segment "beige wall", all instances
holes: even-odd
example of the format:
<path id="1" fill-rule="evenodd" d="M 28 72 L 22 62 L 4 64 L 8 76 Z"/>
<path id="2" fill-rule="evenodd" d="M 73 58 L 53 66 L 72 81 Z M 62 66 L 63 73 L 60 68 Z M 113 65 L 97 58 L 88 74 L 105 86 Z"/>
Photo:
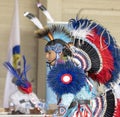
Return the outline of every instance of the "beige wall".
<path id="1" fill-rule="evenodd" d="M 81 17 L 86 18 L 86 17 L 96 21 L 101 24 L 108 29 L 117 40 L 120 44 L 120 39 L 119 41 L 120 35 L 119 31 L 120 29 L 120 0 L 73 0 L 55 0 L 57 1 L 52 0 L 48 0 L 48 9 L 55 21 L 67 21 L 71 18 L 75 18 L 77 13 L 79 12 L 79 17 Z M 55 2 L 56 5 L 53 5 L 54 1 Z"/>
<path id="2" fill-rule="evenodd" d="M 38 54 L 37 59 L 38 57 L 37 68 L 37 88 L 36 86 L 37 90 L 37 94 L 41 99 L 45 99 L 46 85 L 46 62 L 44 50 L 44 45 L 45 47 L 46 42 L 43 38 L 43 40 L 41 39 L 39 40 L 38 41 Z M 47 25 L 46 24 L 46 18 L 43 13 L 39 10 L 39 18 L 43 26 Z M 45 0 L 39 0 L 46 8 L 47 6 L 47 1 Z"/>
<path id="3" fill-rule="evenodd" d="M 34 32 L 37 28 L 36 26 L 25 17 L 23 16 L 24 12 L 28 11 L 32 13 L 37 17 L 39 18 L 43 25 L 44 25 L 46 21 L 45 17 L 36 6 L 36 3 L 40 1 L 40 2 L 46 6 L 46 0 L 18 0 L 19 2 L 19 13 L 20 29 L 21 47 L 21 55 L 25 55 L 27 60 L 27 62 L 31 67 L 30 71 L 28 73 L 28 77 L 29 79 L 32 83 L 34 92 L 37 93 L 38 97 L 44 99 L 45 97 L 45 86 L 46 68 L 44 50 L 44 46 L 46 42 L 43 41 L 45 40 L 38 40 L 35 36 Z M 8 47 L 9 43 L 8 44 L 9 39 L 12 21 L 14 19 L 12 19 L 14 8 L 14 1 L 16 0 L 0 0 L 0 51 L 1 55 L 0 60 L 0 76 L 1 80 L 0 85 L 0 107 L 2 107 L 3 103 L 4 90 L 6 75 L 7 71 L 5 67 L 4 69 L 3 63 L 7 60 Z"/>
<path id="4" fill-rule="evenodd" d="M 38 42 L 36 38 L 35 39 L 34 30 L 36 30 L 37 29 L 32 22 L 31 22 L 25 17 L 23 15 L 25 11 L 28 11 L 38 16 L 38 9 L 36 6 L 37 0 L 19 0 L 19 13 L 20 27 L 21 45 L 21 55 L 25 55 L 27 60 L 27 63 L 32 66 L 31 67 L 30 71 L 28 73 L 28 77 L 32 83 L 33 85 L 33 89 L 36 93 L 37 87 L 37 72 L 38 48 Z M 7 71 L 5 67 L 4 69 L 3 62 L 5 62 L 7 60 L 8 46 L 9 43 L 8 42 L 10 34 L 12 19 L 14 7 L 14 0 L 0 0 L 0 81 L 0 107 L 2 106 L 4 90 L 5 80 Z"/>
<path id="5" fill-rule="evenodd" d="M 21 54 L 25 55 L 27 59 L 27 63 L 31 65 L 32 69 L 28 72 L 28 76 L 33 85 L 34 90 L 40 98 L 45 98 L 45 77 L 46 72 L 45 65 L 45 61 L 44 46 L 46 42 L 43 40 L 38 40 L 35 38 L 34 31 L 35 30 L 37 29 L 35 25 L 26 18 L 23 15 L 25 11 L 28 11 L 34 14 L 39 17 L 40 21 L 45 25 L 46 23 L 46 19 L 42 12 L 37 9 L 39 8 L 36 8 L 36 2 L 39 1 L 43 3 L 48 9 L 51 15 L 54 19 L 56 21 L 67 21 L 71 18 L 75 18 L 77 13 L 80 11 L 80 17 L 88 17 L 100 23 L 108 29 L 116 39 L 120 42 L 119 40 L 120 34 L 119 32 L 120 28 L 120 0 L 69 0 L 19 0 L 19 5 L 20 25 L 21 46 Z M 3 96 L 4 87 L 6 74 L 6 70 L 2 65 L 5 60 L 7 60 L 8 44 L 8 40 L 9 38 L 12 19 L 14 0 L 0 0 L 0 56 L 1 54 L 0 61 L 0 76 L 1 80 L 0 85 L 0 107 L 2 106 Z"/>

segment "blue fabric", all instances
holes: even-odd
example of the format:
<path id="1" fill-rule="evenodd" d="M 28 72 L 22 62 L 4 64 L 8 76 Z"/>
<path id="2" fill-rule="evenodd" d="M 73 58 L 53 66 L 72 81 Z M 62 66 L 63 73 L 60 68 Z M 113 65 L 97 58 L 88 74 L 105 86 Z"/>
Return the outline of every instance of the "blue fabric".
<path id="1" fill-rule="evenodd" d="M 48 83 L 46 83 L 46 104 L 48 109 L 49 107 L 49 105 L 52 104 L 57 104 L 57 97 L 55 93 L 53 91 L 48 85 Z M 47 67 L 47 75 L 50 70 L 49 67 Z M 46 78 L 46 80 L 47 80 L 47 79 Z"/>

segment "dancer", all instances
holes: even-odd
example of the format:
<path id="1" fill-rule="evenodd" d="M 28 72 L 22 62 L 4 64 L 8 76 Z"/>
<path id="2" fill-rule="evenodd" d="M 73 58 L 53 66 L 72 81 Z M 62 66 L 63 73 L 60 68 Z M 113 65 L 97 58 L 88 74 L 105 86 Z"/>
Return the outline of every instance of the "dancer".
<path id="1" fill-rule="evenodd" d="M 116 93 L 114 93 L 119 91 L 119 89 L 114 87 L 119 87 L 119 73 L 120 63 L 119 65 L 120 57 L 120 53 L 119 48 L 116 43 L 115 40 L 105 28 L 95 22 L 91 20 L 85 19 L 71 19 L 69 23 L 70 27 L 68 31 L 64 26 L 54 25 L 39 31 L 37 33 L 39 37 L 44 36 L 45 39 L 49 41 L 45 47 L 46 57 L 50 66 L 52 66 L 50 71 L 48 75 L 48 84 L 51 88 L 56 94 L 58 98 L 58 105 L 64 105 L 65 109 L 64 114 L 62 114 L 66 117 L 73 116 L 82 116 L 80 117 L 89 116 L 107 116 L 111 117 L 117 113 L 116 110 L 119 106 L 116 105 L 118 101 L 120 96 Z M 96 82 L 105 86 L 105 90 L 103 94 L 99 94 L 99 93 L 94 85 Z M 64 53 L 65 50 L 65 55 Z"/>
<path id="2" fill-rule="evenodd" d="M 48 42 L 45 47 L 47 62 L 49 64 L 50 70 L 47 77 L 47 82 L 50 88 L 54 91 L 57 96 L 58 105 L 61 109 L 57 112 L 64 117 L 120 117 L 120 96 L 118 92 L 120 91 L 120 81 L 119 77 L 120 71 L 120 49 L 117 44 L 115 40 L 111 35 L 109 31 L 101 25 L 91 20 L 87 19 L 82 19 L 75 18 L 77 19 L 69 19 L 68 27 L 61 25 L 55 25 L 49 26 L 40 30 L 36 32 L 39 38 L 44 37 Z M 98 92 L 95 85 L 96 83 L 104 85 L 104 90 L 102 94 Z M 65 110 L 62 113 L 61 110 Z"/>

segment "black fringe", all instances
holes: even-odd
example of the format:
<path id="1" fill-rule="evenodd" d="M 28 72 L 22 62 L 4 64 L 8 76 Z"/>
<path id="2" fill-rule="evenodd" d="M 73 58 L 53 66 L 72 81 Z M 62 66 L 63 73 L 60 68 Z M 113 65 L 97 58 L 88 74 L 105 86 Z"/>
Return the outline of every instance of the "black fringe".
<path id="1" fill-rule="evenodd" d="M 81 42 L 79 45 L 79 42 L 77 42 L 75 43 L 77 47 L 81 49 L 87 53 L 91 60 L 92 65 L 90 71 L 89 69 L 89 73 L 96 73 L 100 68 L 100 57 L 98 53 L 95 48 L 92 47 L 89 43 L 84 40 L 84 42 Z M 76 38 L 75 41 L 77 40 Z M 78 40 L 79 40 L 79 39 L 78 38 Z"/>
<path id="2" fill-rule="evenodd" d="M 57 33 L 62 33 L 68 37 L 69 38 L 71 38 L 70 34 L 66 28 L 60 25 L 53 25 L 49 27 L 46 27 L 43 29 L 35 31 L 36 36 L 39 38 L 40 38 L 44 37 L 48 35 L 48 33 L 51 33 L 54 38 L 54 34 Z"/>
<path id="3" fill-rule="evenodd" d="M 104 114 L 104 117 L 113 117 L 114 112 L 115 108 L 115 98 L 113 94 L 112 90 L 111 90 L 107 92 L 106 95 L 106 103 L 107 105 L 106 110 Z"/>
<path id="4" fill-rule="evenodd" d="M 54 33 L 61 33 L 62 32 L 63 33 L 70 38 L 71 38 L 71 36 L 69 32 L 65 27 L 58 24 L 59 25 L 53 25 L 49 28 L 52 34 L 54 35 Z"/>
<path id="5" fill-rule="evenodd" d="M 41 38 L 47 36 L 50 31 L 50 30 L 47 26 L 46 28 L 38 30 L 33 33 L 35 33 L 37 38 Z"/>

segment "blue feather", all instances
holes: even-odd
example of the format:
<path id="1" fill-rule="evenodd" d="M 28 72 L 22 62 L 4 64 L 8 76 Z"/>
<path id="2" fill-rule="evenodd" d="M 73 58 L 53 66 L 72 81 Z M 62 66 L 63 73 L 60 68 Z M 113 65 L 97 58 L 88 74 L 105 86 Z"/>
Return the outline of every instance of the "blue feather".
<path id="1" fill-rule="evenodd" d="M 31 68 L 28 66 L 26 66 L 26 60 L 24 56 L 23 55 L 24 67 L 24 68 L 21 74 L 18 73 L 16 69 L 12 66 L 10 62 L 6 62 L 3 64 L 11 73 L 16 79 L 15 85 L 16 84 L 17 86 L 21 86 L 26 88 L 29 87 L 29 80 L 28 82 L 26 72 Z"/>
<path id="2" fill-rule="evenodd" d="M 62 94 L 70 93 L 75 94 L 80 91 L 83 86 L 85 86 L 86 78 L 84 71 L 76 66 L 72 65 L 74 64 L 72 63 L 68 61 L 69 62 L 61 63 L 60 63 L 53 67 L 49 73 L 48 76 L 47 80 L 48 82 L 49 87 L 51 87 L 54 92 L 59 96 L 64 95 Z M 66 73 L 71 75 L 72 77 L 72 82 L 68 84 L 64 84 L 61 80 L 62 75 L 66 74 Z"/>
<path id="3" fill-rule="evenodd" d="M 18 73 L 17 72 L 10 63 L 11 62 L 6 62 L 3 64 L 14 76 L 18 79 L 20 79 L 20 77 Z"/>
<path id="4" fill-rule="evenodd" d="M 66 42 L 67 43 L 72 41 L 72 40 L 69 33 L 69 28 L 67 24 L 61 24 L 63 25 L 56 24 L 58 25 L 51 25 L 50 24 L 49 29 L 54 39 L 60 39 Z M 47 34 L 44 38 L 45 38 L 45 40 L 49 41 L 49 38 Z"/>
<path id="5" fill-rule="evenodd" d="M 81 29 L 84 29 L 88 27 L 89 30 L 95 30 L 97 34 L 97 35 L 102 36 L 105 40 L 105 44 L 106 42 L 107 47 L 111 53 L 113 57 L 114 61 L 114 70 L 112 72 L 112 76 L 110 80 L 104 85 L 109 86 L 110 82 L 116 82 L 119 77 L 120 69 L 120 49 L 117 44 L 115 40 L 111 35 L 109 31 L 101 25 L 96 23 L 96 22 L 91 21 L 93 20 L 85 19 L 79 19 L 75 18 L 77 19 L 70 19 L 69 23 L 72 25 L 73 29 L 77 30 L 80 26 Z"/>
<path id="6" fill-rule="evenodd" d="M 96 30 L 97 28 L 97 34 L 100 35 L 101 35 L 102 32 L 104 31 L 104 32 L 102 36 L 103 36 L 104 39 L 105 37 L 105 43 L 107 44 L 108 48 L 112 55 L 114 60 L 114 70 L 112 72 L 112 76 L 110 80 L 105 84 L 108 88 L 111 81 L 112 82 L 116 82 L 119 77 L 120 69 L 120 49 L 117 44 L 115 40 L 111 35 L 109 32 L 110 31 L 106 31 L 108 30 L 106 29 L 100 25 L 97 25 Z"/>

